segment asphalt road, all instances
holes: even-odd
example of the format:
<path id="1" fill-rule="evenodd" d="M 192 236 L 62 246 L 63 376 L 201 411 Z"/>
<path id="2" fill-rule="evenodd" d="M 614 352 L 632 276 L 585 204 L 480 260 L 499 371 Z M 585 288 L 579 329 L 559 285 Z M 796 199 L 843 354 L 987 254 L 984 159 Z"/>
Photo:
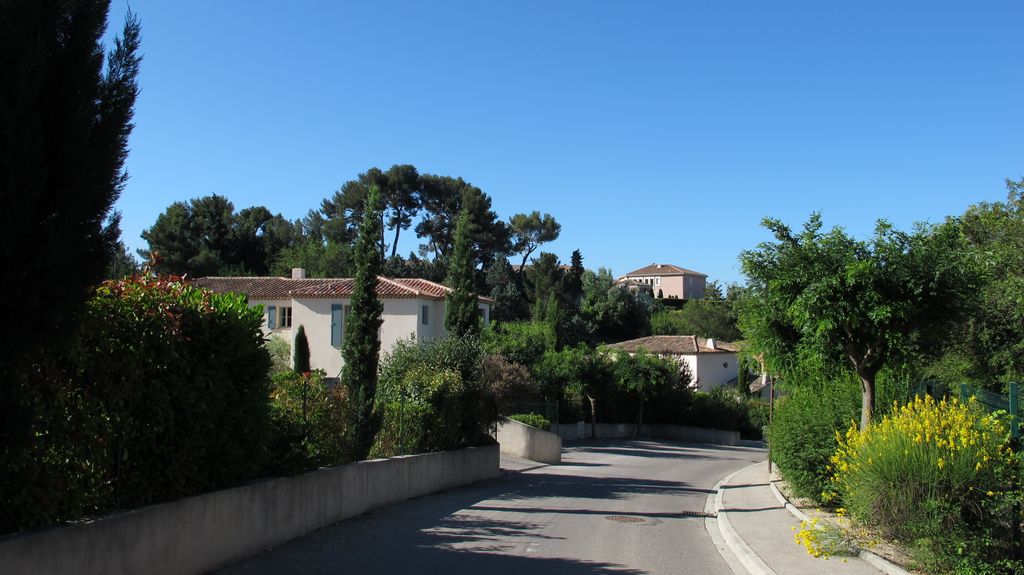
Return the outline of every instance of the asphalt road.
<path id="1" fill-rule="evenodd" d="M 398 504 L 342 522 L 215 572 L 222 575 L 298 573 L 327 574 L 382 573 L 436 574 L 513 574 L 518 575 L 619 573 L 732 574 L 704 527 L 704 504 L 709 491 L 720 478 L 765 457 L 764 450 L 746 447 L 728 447 L 639 440 L 585 443 L 565 448 L 562 465 L 508 473 L 500 478 Z"/>

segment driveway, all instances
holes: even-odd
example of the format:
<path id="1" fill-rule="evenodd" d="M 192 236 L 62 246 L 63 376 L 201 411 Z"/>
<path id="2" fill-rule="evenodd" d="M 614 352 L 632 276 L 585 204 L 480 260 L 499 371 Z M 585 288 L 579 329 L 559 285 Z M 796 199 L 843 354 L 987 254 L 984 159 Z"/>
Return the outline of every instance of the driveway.
<path id="1" fill-rule="evenodd" d="M 606 573 L 655 573 L 732 574 L 705 529 L 703 513 L 706 496 L 720 478 L 765 457 L 764 449 L 677 443 L 653 440 L 583 442 L 564 448 L 562 465 L 507 472 L 500 478 L 408 501 L 342 522 L 220 570 L 220 575 L 295 573 L 413 573 L 418 574 L 503 573 L 520 575 Z"/>

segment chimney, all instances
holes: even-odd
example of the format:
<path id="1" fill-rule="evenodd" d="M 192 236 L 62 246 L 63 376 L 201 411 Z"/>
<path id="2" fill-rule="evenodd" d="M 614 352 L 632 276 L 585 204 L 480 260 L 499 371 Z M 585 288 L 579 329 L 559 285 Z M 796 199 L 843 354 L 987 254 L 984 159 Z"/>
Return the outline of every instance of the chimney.
<path id="1" fill-rule="evenodd" d="M 656 264 L 656 268 L 658 269 L 662 268 L 662 264 Z"/>
<path id="2" fill-rule="evenodd" d="M 292 268 L 291 273 L 291 279 L 306 279 L 306 272 L 304 268 Z"/>
<path id="3" fill-rule="evenodd" d="M 708 338 L 706 342 L 706 347 L 712 350 L 718 349 L 716 347 L 716 345 L 715 340 L 712 338 Z"/>

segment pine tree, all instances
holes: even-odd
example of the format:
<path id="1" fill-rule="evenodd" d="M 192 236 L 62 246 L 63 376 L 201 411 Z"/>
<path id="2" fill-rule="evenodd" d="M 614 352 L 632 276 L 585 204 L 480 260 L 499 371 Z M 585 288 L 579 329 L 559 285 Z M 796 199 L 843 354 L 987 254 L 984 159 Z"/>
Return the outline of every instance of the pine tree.
<path id="1" fill-rule="evenodd" d="M 348 403 L 350 411 L 350 426 L 347 431 L 350 448 L 355 459 L 360 460 L 367 457 L 372 446 L 377 427 L 374 406 L 378 375 L 378 366 L 380 345 L 379 332 L 383 307 L 377 296 L 376 287 L 382 260 L 379 248 L 380 229 L 380 192 L 376 186 L 371 186 L 355 246 L 355 259 L 356 271 L 349 313 L 346 319 L 342 354 L 344 361 L 341 379 L 348 393 Z"/>
<path id="2" fill-rule="evenodd" d="M 471 225 L 468 211 L 463 209 L 456 223 L 454 245 L 446 283 L 452 290 L 446 298 L 446 307 L 444 324 L 450 336 L 457 337 L 480 334 L 480 322 L 477 307 L 477 298 L 473 292 L 474 280 L 474 259 L 472 255 L 470 241 Z"/>
<path id="3" fill-rule="evenodd" d="M 294 345 L 293 370 L 297 373 L 305 373 L 310 371 L 310 350 L 308 340 L 303 325 L 299 325 L 296 333 Z"/>

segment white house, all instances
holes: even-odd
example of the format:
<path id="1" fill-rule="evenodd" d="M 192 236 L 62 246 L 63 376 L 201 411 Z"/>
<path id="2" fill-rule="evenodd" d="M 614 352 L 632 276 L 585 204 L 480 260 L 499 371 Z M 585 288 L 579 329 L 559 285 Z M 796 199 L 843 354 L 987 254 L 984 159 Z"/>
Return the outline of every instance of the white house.
<path id="1" fill-rule="evenodd" d="M 354 282 L 353 278 L 305 278 L 304 269 L 293 269 L 291 278 L 273 277 L 205 277 L 194 280 L 194 285 L 218 292 L 234 292 L 246 295 L 250 306 L 262 306 L 264 313 L 263 332 L 268 336 L 279 336 L 294 344 L 294 330 L 300 325 L 304 326 L 310 348 L 310 364 L 315 369 L 323 369 L 329 377 L 338 377 L 343 364 L 341 350 Z M 447 332 L 444 326 L 445 299 L 451 288 L 424 279 L 412 278 L 391 278 L 377 276 L 377 294 L 383 304 L 382 325 L 380 332 L 381 354 L 389 352 L 397 341 L 411 338 L 422 341 L 445 336 Z M 478 297 L 478 308 L 484 325 L 489 321 L 491 298 Z"/>
<path id="2" fill-rule="evenodd" d="M 732 344 L 694 336 L 677 336 L 657 335 L 621 342 L 604 346 L 610 350 L 620 350 L 629 353 L 634 353 L 642 348 L 650 353 L 665 357 L 669 357 L 686 366 L 692 378 L 690 387 L 708 392 L 716 387 L 737 381 L 738 374 L 738 348 Z"/>

